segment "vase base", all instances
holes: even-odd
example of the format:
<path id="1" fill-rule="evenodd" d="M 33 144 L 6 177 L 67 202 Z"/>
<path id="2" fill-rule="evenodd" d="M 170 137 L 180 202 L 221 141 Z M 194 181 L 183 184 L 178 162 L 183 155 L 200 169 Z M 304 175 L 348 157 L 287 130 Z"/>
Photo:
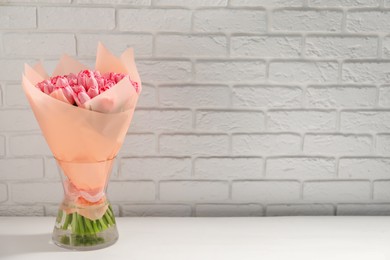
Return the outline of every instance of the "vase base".
<path id="1" fill-rule="evenodd" d="M 52 235 L 52 239 L 55 244 L 60 247 L 72 250 L 83 251 L 96 250 L 111 246 L 117 241 L 119 236 L 117 230 L 116 225 L 114 225 L 101 232 L 94 234 L 85 234 L 81 235 L 77 234 L 73 234 L 70 230 L 65 230 L 55 227 Z"/>

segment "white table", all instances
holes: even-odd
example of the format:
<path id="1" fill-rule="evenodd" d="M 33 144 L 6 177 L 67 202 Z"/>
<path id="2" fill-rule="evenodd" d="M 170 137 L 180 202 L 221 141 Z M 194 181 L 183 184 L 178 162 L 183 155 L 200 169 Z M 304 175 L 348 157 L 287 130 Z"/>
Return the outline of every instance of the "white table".
<path id="1" fill-rule="evenodd" d="M 57 260 L 66 259 L 100 259 L 169 260 L 190 260 L 194 259 L 199 260 L 209 259 L 216 260 L 236 259 L 241 260 L 255 259 L 274 260 L 288 260 L 301 259 L 320 260 L 324 259 L 331 260 L 337 259 L 350 260 L 362 259 L 367 260 L 390 260 L 390 217 L 284 217 L 250 218 L 117 218 L 118 227 L 120 235 L 119 241 L 115 245 L 101 250 L 82 252 L 70 251 L 57 247 L 50 240 L 55 218 L 45 217 L 0 217 L 0 259 L 25 259 L 29 260 L 38 259 L 42 260 L 49 259 Z"/>

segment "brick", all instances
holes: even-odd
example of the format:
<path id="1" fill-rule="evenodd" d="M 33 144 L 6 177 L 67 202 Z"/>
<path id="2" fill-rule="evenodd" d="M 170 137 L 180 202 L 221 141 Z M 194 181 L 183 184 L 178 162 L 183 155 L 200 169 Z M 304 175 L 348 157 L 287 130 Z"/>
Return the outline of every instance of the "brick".
<path id="1" fill-rule="evenodd" d="M 329 204 L 290 204 L 288 205 L 268 205 L 266 209 L 266 215 L 269 216 L 333 216 L 335 212 L 334 206 Z"/>
<path id="2" fill-rule="evenodd" d="M 305 98 L 307 106 L 312 107 L 320 108 L 349 107 L 371 107 L 375 106 L 376 102 L 377 90 L 375 86 L 360 86 L 338 85 L 331 86 L 309 86 L 307 89 L 306 96 Z"/>
<path id="3" fill-rule="evenodd" d="M 20 81 L 23 73 L 24 64 L 26 63 L 30 63 L 31 65 L 31 60 L 25 60 L 27 59 L 21 60 L 2 59 L 4 58 L 0 59 L 0 81 Z"/>
<path id="4" fill-rule="evenodd" d="M 302 99 L 302 90 L 300 87 L 290 86 L 237 86 L 233 88 L 233 96 L 232 98 L 233 106 L 242 107 L 300 107 Z"/>
<path id="5" fill-rule="evenodd" d="M 159 86 L 159 101 L 160 105 L 167 107 L 191 107 L 189 108 L 198 107 L 228 107 L 230 100 L 230 90 L 227 86 L 219 85 L 178 85 L 174 86 Z"/>
<path id="6" fill-rule="evenodd" d="M 56 161 L 54 158 L 46 158 L 45 161 L 44 166 L 45 164 L 45 171 L 44 169 L 45 174 L 45 178 L 51 180 L 60 181 L 60 171 Z"/>
<path id="7" fill-rule="evenodd" d="M 342 82 L 352 82 L 360 84 L 365 83 L 372 83 L 376 84 L 381 83 L 388 83 L 390 78 L 389 68 L 390 62 L 379 62 L 374 61 L 370 62 L 345 62 L 342 66 Z"/>
<path id="8" fill-rule="evenodd" d="M 301 37 L 297 36 L 271 36 L 268 35 L 264 36 L 231 36 L 231 44 L 230 48 L 232 57 L 259 57 L 286 58 L 290 58 L 299 57 L 301 52 Z"/>
<path id="9" fill-rule="evenodd" d="M 114 202 L 141 201 L 154 201 L 156 194 L 155 184 L 151 181 L 129 181 L 113 182 L 113 181 L 109 183 L 107 192 L 110 200 Z"/>
<path id="10" fill-rule="evenodd" d="M 258 33 L 266 31 L 266 15 L 265 11 L 261 10 L 248 10 L 232 9 L 228 10 L 218 9 L 213 9 L 211 10 L 201 10 L 195 11 L 193 19 L 193 27 L 196 32 L 217 32 L 232 33 L 236 32 L 243 33 Z"/>
<path id="11" fill-rule="evenodd" d="M 263 158 L 251 158 L 229 157 L 218 157 L 216 158 L 199 158 L 195 159 L 194 164 L 194 173 L 195 177 L 209 179 L 227 179 L 258 178 L 262 178 L 263 174 Z"/>
<path id="12" fill-rule="evenodd" d="M 4 106 L 5 104 L 5 102 L 3 100 L 5 99 L 4 88 L 5 87 L 3 83 L 3 88 L 1 84 L 0 85 L 0 107 Z M 0 49 L 1 47 L 1 42 L 0 44 Z M 0 53 L 1 55 L 1 50 Z"/>
<path id="13" fill-rule="evenodd" d="M 386 204 L 340 204 L 342 205 L 337 205 L 337 215 L 344 216 L 389 216 L 390 214 L 390 205 Z"/>
<path id="14" fill-rule="evenodd" d="M 193 7 L 205 7 L 209 6 L 212 7 L 223 6 L 227 6 L 227 4 L 228 0 L 199 0 L 195 1 L 189 0 L 155 0 L 153 5 L 162 6 L 174 6 Z"/>
<path id="15" fill-rule="evenodd" d="M 60 208 L 56 205 L 44 205 L 44 215 L 47 216 L 57 217 L 58 213 L 58 209 Z"/>
<path id="16" fill-rule="evenodd" d="M 36 182 L 32 183 L 31 181 L 27 183 L 16 183 L 11 185 L 11 195 L 14 202 L 30 204 L 43 203 L 60 203 L 63 198 L 63 190 L 59 182 L 53 183 L 55 182 L 39 182 L 41 183 Z"/>
<path id="17" fill-rule="evenodd" d="M 0 183 L 0 202 L 3 202 L 7 200 L 8 198 L 8 196 L 7 185 L 3 183 Z"/>
<path id="18" fill-rule="evenodd" d="M 99 8 L 77 7 L 41 7 L 38 11 L 38 27 L 42 29 L 65 30 L 69 30 L 73 31 L 75 27 L 78 30 L 94 30 L 98 31 L 103 30 L 112 30 L 115 26 L 115 10 L 112 8 Z M 68 18 L 72 17 L 72 19 Z"/>
<path id="19" fill-rule="evenodd" d="M 112 210 L 114 214 L 114 216 L 118 217 L 121 216 L 120 213 L 120 206 L 114 204 L 110 205 L 112 206 Z"/>
<path id="20" fill-rule="evenodd" d="M 191 111 L 187 110 L 138 110 L 134 113 L 134 117 L 131 123 L 130 130 L 134 132 L 141 131 L 177 131 L 190 130 L 192 127 L 192 115 Z"/>
<path id="21" fill-rule="evenodd" d="M 338 32 L 341 30 L 342 18 L 342 12 L 333 10 L 305 10 L 283 9 L 278 9 L 273 12 L 272 21 L 272 30 L 277 31 L 315 31 L 334 32 Z"/>
<path id="22" fill-rule="evenodd" d="M 390 158 L 341 158 L 339 161 L 339 175 L 341 178 L 362 179 L 371 179 L 369 180 L 384 178 L 390 178 Z"/>
<path id="23" fill-rule="evenodd" d="M 25 108 L 29 107 L 29 104 L 24 92 L 23 89 L 20 84 L 16 85 L 12 84 L 5 86 L 5 91 L 4 95 L 5 99 L 5 104 L 10 107 L 21 107 Z"/>
<path id="24" fill-rule="evenodd" d="M 44 64 L 45 69 L 48 74 L 48 75 L 52 75 L 55 69 L 59 62 L 58 57 L 57 59 L 45 58 L 43 62 Z M 80 63 L 84 65 L 88 68 L 94 68 L 95 66 L 95 59 L 81 58 L 76 58 Z"/>
<path id="25" fill-rule="evenodd" d="M 304 141 L 303 151 L 308 154 L 315 154 L 338 155 L 367 155 L 371 153 L 372 149 L 373 142 L 371 136 L 365 135 L 356 135 L 334 134 L 310 134 L 305 136 Z"/>
<path id="26" fill-rule="evenodd" d="M 376 181 L 373 184 L 373 190 L 374 188 L 373 196 L 374 200 L 383 201 L 384 201 L 388 202 L 390 198 L 390 181 L 386 180 Z"/>
<path id="27" fill-rule="evenodd" d="M 260 155 L 287 154 L 292 154 L 299 153 L 301 148 L 301 137 L 297 134 L 233 134 L 232 137 L 232 153 L 235 155 Z"/>
<path id="28" fill-rule="evenodd" d="M 267 117 L 267 128 L 272 131 L 309 131 L 322 132 L 331 131 L 335 130 L 336 126 L 336 113 L 333 111 L 325 111 L 303 110 L 285 110 L 281 111 L 269 111 Z"/>
<path id="29" fill-rule="evenodd" d="M 377 55 L 378 43 L 378 39 L 375 37 L 339 36 L 310 36 L 306 38 L 305 55 L 306 57 L 321 58 L 355 58 L 359 59 L 366 58 L 375 58 Z"/>
<path id="30" fill-rule="evenodd" d="M 232 185 L 232 199 L 235 201 L 256 202 L 267 203 L 271 203 L 283 201 L 294 201 L 299 199 L 300 195 L 300 186 L 299 182 L 295 181 L 234 181 Z"/>
<path id="31" fill-rule="evenodd" d="M 227 41 L 225 36 L 213 35 L 185 35 L 166 34 L 162 35 L 157 35 L 155 40 L 156 50 L 156 55 L 163 57 L 225 57 L 227 53 Z"/>
<path id="32" fill-rule="evenodd" d="M 285 6 L 288 7 L 295 7 L 302 6 L 302 0 L 231 0 L 230 3 L 233 6 L 253 7 L 263 6 L 266 7 L 270 6 L 271 7 Z"/>
<path id="33" fill-rule="evenodd" d="M 263 81 L 265 78 L 265 65 L 264 61 L 239 61 L 225 60 L 223 61 L 198 61 L 195 65 L 195 77 L 198 82 L 216 82 L 218 83 L 222 81 L 225 82 L 254 82 Z"/>
<path id="34" fill-rule="evenodd" d="M 189 32 L 191 25 L 191 16 L 189 10 L 181 9 L 120 9 L 117 14 L 118 24 L 119 31 L 144 32 L 142 31 L 153 32 Z"/>
<path id="35" fill-rule="evenodd" d="M 266 174 L 267 178 L 294 179 L 315 179 L 332 178 L 336 177 L 336 172 L 335 165 L 336 161 L 332 158 L 320 157 L 287 157 L 283 158 L 268 158 L 266 162 Z"/>
<path id="36" fill-rule="evenodd" d="M 341 112 L 340 127 L 342 131 L 357 132 L 370 132 L 377 131 L 381 132 L 381 131 L 385 132 L 390 130 L 390 111 L 344 111 L 346 112 Z"/>
<path id="37" fill-rule="evenodd" d="M 4 136 L 0 136 L 0 157 L 3 157 L 5 155 L 6 145 L 6 140 Z"/>
<path id="38" fill-rule="evenodd" d="M 384 37 L 382 43 L 382 51 L 384 58 L 390 58 L 390 37 L 388 36 L 386 37 Z"/>
<path id="39" fill-rule="evenodd" d="M 264 210 L 261 205 L 253 204 L 198 204 L 195 209 L 195 213 L 197 217 L 237 217 L 264 216 Z"/>
<path id="40" fill-rule="evenodd" d="M 143 82 L 158 82 L 159 84 L 164 83 L 171 83 L 180 82 L 180 83 L 189 81 L 192 77 L 191 71 L 192 73 L 191 63 L 188 61 L 180 61 L 158 60 L 146 60 L 142 61 L 137 61 L 137 66 L 141 77 Z"/>
<path id="41" fill-rule="evenodd" d="M 46 141 L 42 135 L 19 135 L 17 136 L 10 136 L 9 139 L 9 148 L 10 154 L 17 156 L 24 156 L 45 155 L 50 155 L 52 154 L 46 142 Z"/>
<path id="42" fill-rule="evenodd" d="M 3 48 L 6 55 L 18 57 L 30 57 L 34 58 L 39 57 L 53 57 L 57 58 L 64 53 L 71 55 L 76 55 L 76 45 L 75 36 L 72 34 L 46 33 L 11 33 L 3 35 Z"/>
<path id="43" fill-rule="evenodd" d="M 201 110 L 196 113 L 196 129 L 204 131 L 211 131 L 234 132 L 249 132 L 260 131 L 264 129 L 264 116 L 263 112 L 257 111 L 211 111 Z"/>
<path id="44" fill-rule="evenodd" d="M 135 57 L 144 56 L 152 56 L 152 51 L 153 37 L 149 34 L 110 34 L 77 34 L 77 45 L 78 55 L 81 56 L 96 57 L 96 49 L 95 47 L 99 41 L 103 42 L 109 50 L 117 55 L 119 55 L 125 50 L 130 47 L 134 49 Z"/>
<path id="45" fill-rule="evenodd" d="M 28 216 L 42 216 L 44 215 L 44 211 L 43 206 L 29 206 L 25 205 L 21 206 L 17 205 L 1 205 L 0 208 L 0 216 L 8 216 L 12 217 L 19 216 L 25 217 Z"/>
<path id="46" fill-rule="evenodd" d="M 379 4 L 378 0 L 309 0 L 309 6 L 318 7 L 328 6 L 329 7 L 377 7 Z"/>
<path id="47" fill-rule="evenodd" d="M 0 180 L 17 180 L 32 179 L 43 178 L 43 163 L 42 159 L 34 158 L 4 158 L 0 160 Z"/>
<path id="48" fill-rule="evenodd" d="M 193 202 L 197 201 L 201 202 L 206 201 L 222 201 L 228 199 L 228 193 L 229 187 L 227 182 L 221 181 L 164 181 L 160 183 L 160 199 L 163 201 L 189 201 Z"/>
<path id="49" fill-rule="evenodd" d="M 384 155 L 390 155 L 390 134 L 380 134 L 382 135 L 377 135 L 376 140 L 376 150 L 377 154 Z"/>
<path id="50" fill-rule="evenodd" d="M 358 10 L 356 11 L 349 11 L 347 14 L 346 27 L 347 31 L 352 32 L 389 32 L 389 28 L 388 25 L 390 21 L 390 12 L 386 11 L 365 11 Z"/>
<path id="51" fill-rule="evenodd" d="M 202 135 L 190 134 L 183 135 L 181 134 L 177 134 L 173 135 L 161 135 L 159 141 L 159 150 L 161 154 L 175 155 L 179 156 L 186 155 L 226 155 L 228 152 L 229 140 L 227 135 L 212 135 L 200 134 Z"/>
<path id="52" fill-rule="evenodd" d="M 155 87 L 150 85 L 144 84 L 142 86 L 142 90 L 141 95 L 137 102 L 137 106 L 138 108 L 143 107 L 156 107 L 157 105 L 157 92 Z"/>
<path id="53" fill-rule="evenodd" d="M 127 205 L 121 206 L 122 216 L 127 217 L 187 217 L 191 216 L 191 207 L 187 205 L 175 204 L 144 204 L 140 205 Z"/>
<path id="54" fill-rule="evenodd" d="M 141 6 L 150 6 L 151 4 L 151 0 L 75 0 L 78 2 L 76 3 L 85 4 L 101 4 L 122 5 Z"/>
<path id="55" fill-rule="evenodd" d="M 146 155 L 155 154 L 156 148 L 156 137 L 152 134 L 130 134 L 125 137 L 124 142 L 120 151 L 120 155 L 122 156 L 141 155 Z"/>
<path id="56" fill-rule="evenodd" d="M 35 130 L 39 129 L 38 125 L 32 112 L 28 110 L 1 110 L 0 113 L 0 122 L 2 122 L 0 125 L 0 131 L 14 131 L 12 132 L 22 131 Z"/>
<path id="57" fill-rule="evenodd" d="M 379 106 L 384 107 L 390 107 L 390 86 L 383 86 L 379 88 Z"/>
<path id="58" fill-rule="evenodd" d="M 325 202 L 329 202 L 333 203 L 338 202 L 357 202 L 368 201 L 370 198 L 371 189 L 370 186 L 370 182 L 366 181 L 312 181 L 310 182 L 305 182 L 303 188 L 303 192 L 304 200 L 308 201 Z"/>
<path id="59" fill-rule="evenodd" d="M 0 29 L 31 29 L 36 28 L 36 7 L 18 6 L 0 6 Z"/>
<path id="60" fill-rule="evenodd" d="M 191 158 L 160 157 L 154 157 L 152 158 L 122 158 L 120 162 L 120 178 L 123 179 L 140 179 L 138 180 L 146 179 L 150 180 L 176 178 L 176 179 L 189 177 L 191 173 Z"/>
<path id="61" fill-rule="evenodd" d="M 336 62 L 314 61 L 275 61 L 270 63 L 269 74 L 269 79 L 272 81 L 282 83 L 289 83 L 293 82 L 302 83 L 324 83 L 337 82 L 338 78 L 338 65 Z"/>

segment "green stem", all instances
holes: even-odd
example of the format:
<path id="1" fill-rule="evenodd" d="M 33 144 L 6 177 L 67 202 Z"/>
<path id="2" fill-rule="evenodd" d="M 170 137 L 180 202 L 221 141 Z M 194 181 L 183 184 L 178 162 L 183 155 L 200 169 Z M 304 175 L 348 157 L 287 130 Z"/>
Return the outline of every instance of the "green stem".
<path id="1" fill-rule="evenodd" d="M 78 223 L 79 227 L 80 234 L 84 234 L 85 232 L 83 217 L 81 215 L 77 214 Z"/>
<path id="2" fill-rule="evenodd" d="M 107 211 L 109 215 L 110 216 L 113 223 L 114 224 L 116 224 L 115 217 L 113 211 L 111 207 L 111 206 L 110 204 Z"/>
<path id="3" fill-rule="evenodd" d="M 71 225 L 72 229 L 72 233 L 77 234 L 78 234 L 78 230 L 77 217 L 77 213 L 73 213 L 72 216 L 72 221 Z"/>
<path id="4" fill-rule="evenodd" d="M 111 215 L 110 217 L 108 213 L 106 213 L 103 217 L 105 218 L 110 225 L 114 225 L 114 224 L 112 220 Z"/>
<path id="5" fill-rule="evenodd" d="M 97 225 L 96 221 L 91 221 L 92 223 L 93 228 L 95 233 L 99 233 L 99 229 Z"/>
<path id="6" fill-rule="evenodd" d="M 100 218 L 102 219 L 98 219 L 99 222 L 102 227 L 102 231 L 108 228 L 105 222 L 104 223 L 104 218 Z"/>
<path id="7" fill-rule="evenodd" d="M 88 219 L 83 217 L 85 221 L 86 227 L 89 233 L 93 234 L 94 232 L 94 230 L 91 223 L 91 220 Z"/>
<path id="8" fill-rule="evenodd" d="M 71 220 L 71 218 L 72 214 L 66 214 L 65 220 L 62 228 L 65 230 L 68 228 L 69 223 Z"/>

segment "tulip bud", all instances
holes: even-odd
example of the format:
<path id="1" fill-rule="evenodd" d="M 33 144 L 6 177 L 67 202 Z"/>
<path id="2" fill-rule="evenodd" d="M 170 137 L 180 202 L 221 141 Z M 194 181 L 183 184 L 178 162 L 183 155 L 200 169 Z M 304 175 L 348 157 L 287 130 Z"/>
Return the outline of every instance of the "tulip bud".
<path id="1" fill-rule="evenodd" d="M 81 105 L 85 103 L 87 101 L 91 99 L 86 92 L 82 92 L 78 93 L 78 98 Z"/>
<path id="2" fill-rule="evenodd" d="M 95 78 L 93 77 L 89 78 L 87 78 L 86 83 L 87 83 L 86 86 L 86 90 L 87 90 L 92 87 L 97 88 L 98 86 L 98 84 Z"/>
<path id="3" fill-rule="evenodd" d="M 69 84 L 67 78 L 63 77 L 61 77 L 57 79 L 56 83 L 56 87 L 62 88 L 68 86 Z"/>
<path id="4" fill-rule="evenodd" d="M 87 93 L 91 99 L 98 95 L 99 93 L 99 88 L 94 86 L 92 87 L 90 87 L 87 92 Z"/>
<path id="5" fill-rule="evenodd" d="M 74 93 L 71 87 L 70 86 L 66 86 L 66 87 L 62 89 L 64 95 L 69 102 L 70 104 L 74 104 L 75 101 L 74 100 L 72 92 L 73 93 Z"/>

